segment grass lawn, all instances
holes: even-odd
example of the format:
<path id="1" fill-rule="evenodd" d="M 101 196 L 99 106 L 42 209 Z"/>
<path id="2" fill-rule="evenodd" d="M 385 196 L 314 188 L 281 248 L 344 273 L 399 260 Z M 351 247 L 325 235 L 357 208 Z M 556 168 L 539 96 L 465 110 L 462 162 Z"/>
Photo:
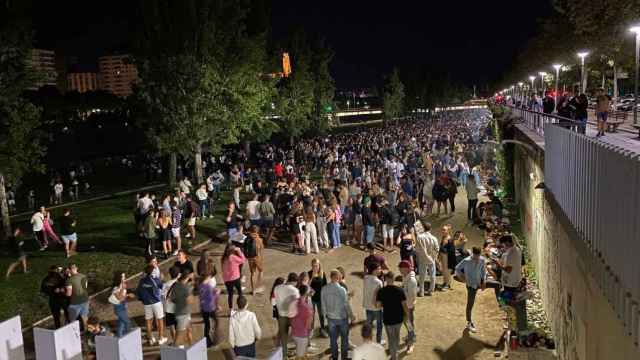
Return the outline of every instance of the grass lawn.
<path id="1" fill-rule="evenodd" d="M 63 248 L 58 245 L 43 252 L 37 251 L 37 245 L 31 234 L 29 221 L 15 224 L 25 229 L 26 250 L 28 250 L 28 260 L 30 273 L 24 275 L 19 268 L 7 281 L 3 277 L 8 265 L 13 261 L 4 254 L 0 257 L 0 268 L 2 272 L 0 283 L 0 322 L 20 313 L 24 327 L 49 315 L 47 299 L 39 293 L 40 283 L 47 273 L 47 269 L 52 265 L 66 265 L 72 262 L 78 265 L 80 272 L 86 274 L 89 278 L 90 293 L 94 293 L 110 286 L 111 279 L 114 271 L 123 271 L 132 274 L 142 271 L 144 264 L 144 244 L 135 233 L 132 210 L 134 195 L 128 195 L 77 205 L 71 209 L 77 220 L 78 248 L 79 254 L 69 259 L 65 258 Z M 221 201 L 216 204 L 214 219 L 199 220 L 196 227 L 198 231 L 197 242 L 203 242 L 214 236 L 224 229 L 223 218 L 226 214 L 226 204 L 229 200 L 229 194 L 225 192 Z M 61 215 L 62 209 L 52 210 L 54 221 Z M 53 225 L 58 234 L 57 224 Z"/>

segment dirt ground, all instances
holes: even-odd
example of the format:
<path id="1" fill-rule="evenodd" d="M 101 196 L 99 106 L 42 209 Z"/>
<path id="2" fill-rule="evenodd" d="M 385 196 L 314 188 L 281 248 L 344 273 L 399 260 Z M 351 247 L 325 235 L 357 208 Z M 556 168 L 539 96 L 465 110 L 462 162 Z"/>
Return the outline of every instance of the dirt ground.
<path id="1" fill-rule="evenodd" d="M 418 298 L 415 312 L 416 320 L 417 341 L 413 355 L 405 355 L 403 346 L 401 357 L 408 359 L 495 359 L 495 349 L 503 331 L 503 314 L 499 309 L 492 290 L 481 292 L 477 296 L 473 314 L 474 322 L 478 330 L 474 335 L 465 330 L 465 315 L 466 291 L 464 284 L 453 281 L 453 290 L 444 292 L 436 291 L 435 296 Z M 258 344 L 258 358 L 266 358 L 273 349 L 273 338 L 277 330 L 268 293 L 275 278 L 279 276 L 285 277 L 290 272 L 302 272 L 310 269 L 310 261 L 315 255 L 302 256 L 291 254 L 289 245 L 277 243 L 265 251 L 265 294 L 249 296 L 249 309 L 256 313 L 264 335 Z M 357 323 L 351 328 L 350 341 L 355 345 L 361 344 L 360 327 L 365 314 L 362 305 L 362 269 L 365 252 L 353 247 L 345 246 L 330 253 L 323 252 L 317 255 L 326 271 L 341 265 L 347 272 L 347 283 L 354 296 L 351 303 L 357 318 Z M 469 239 L 468 248 L 482 245 L 482 234 L 477 228 L 466 225 L 466 196 L 461 192 L 456 203 L 456 212 L 452 215 L 426 218 L 434 227 L 434 235 L 439 236 L 439 228 L 446 223 L 452 224 L 454 230 L 463 230 Z M 219 332 L 222 342 L 218 347 L 209 350 L 209 359 L 222 359 L 229 356 L 224 350 L 228 326 L 228 311 L 226 297 L 223 293 L 220 303 L 224 316 L 220 316 Z M 328 339 L 314 338 L 312 342 L 312 358 L 328 358 Z M 144 327 L 142 306 L 140 302 L 130 302 L 129 307 L 130 318 L 139 326 Z M 116 318 L 107 303 L 93 307 L 101 318 L 111 322 Z M 203 326 L 199 314 L 194 310 L 194 339 L 202 338 Z M 520 352 L 510 355 L 512 359 L 535 359 L 548 357 L 539 357 L 537 353 Z M 145 359 L 159 359 L 159 347 L 145 347 Z M 384 254 L 389 264 L 396 273 L 400 255 L 396 254 Z M 208 247 L 219 260 L 223 244 L 213 244 Z M 406 337 L 406 329 L 402 329 L 401 338 Z M 199 254 L 193 254 L 194 263 Z M 222 282 L 218 275 L 219 288 Z M 442 283 L 439 276 L 437 282 Z M 245 286 L 249 287 L 248 280 Z"/>

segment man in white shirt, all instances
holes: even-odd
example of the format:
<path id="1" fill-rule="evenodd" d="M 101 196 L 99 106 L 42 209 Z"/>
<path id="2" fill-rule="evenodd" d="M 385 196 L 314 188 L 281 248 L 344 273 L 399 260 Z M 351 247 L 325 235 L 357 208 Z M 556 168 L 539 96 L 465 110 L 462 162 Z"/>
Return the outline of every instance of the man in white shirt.
<path id="1" fill-rule="evenodd" d="M 366 324 L 372 326 L 374 321 L 376 322 L 376 342 L 381 345 L 382 342 L 383 327 L 382 316 L 382 309 L 378 308 L 376 298 L 378 290 L 383 287 L 383 284 L 379 277 L 382 271 L 381 264 L 373 262 L 368 264 L 367 274 L 364 278 L 363 291 L 363 308 L 365 309 L 366 317 Z"/>
<path id="2" fill-rule="evenodd" d="M 62 203 L 62 196 L 64 189 L 63 185 L 59 180 L 55 183 L 54 188 L 54 194 L 55 198 L 54 200 L 55 204 L 58 204 Z"/>
<path id="3" fill-rule="evenodd" d="M 261 224 L 260 222 L 261 218 L 259 210 L 260 206 L 260 201 L 258 201 L 258 194 L 254 194 L 252 200 L 249 201 L 246 206 L 247 216 L 250 221 L 251 225 L 259 226 L 260 228 Z"/>
<path id="4" fill-rule="evenodd" d="M 239 296 L 237 300 L 237 306 L 238 310 L 232 310 L 230 315 L 229 326 L 229 342 L 234 351 L 235 355 L 250 358 L 256 358 L 256 341 L 261 338 L 261 329 L 254 313 L 246 309 L 247 305 L 247 299 L 243 296 Z"/>
<path id="5" fill-rule="evenodd" d="M 293 272 L 288 275 L 287 283 L 277 286 L 274 290 L 274 294 L 276 306 L 278 313 L 278 335 L 283 351 L 283 360 L 287 360 L 287 347 L 289 336 L 290 320 L 289 318 L 294 316 L 297 314 L 290 314 L 291 304 L 295 302 L 300 296 L 299 291 L 296 286 L 298 279 L 297 273 Z"/>
<path id="6" fill-rule="evenodd" d="M 435 289 L 436 275 L 436 265 L 435 261 L 439 250 L 439 246 L 438 239 L 430 233 L 432 225 L 428 222 L 423 224 L 424 233 L 420 234 L 416 237 L 416 251 L 419 269 L 418 292 L 418 297 L 425 296 L 425 281 L 428 275 L 429 277 L 429 289 L 426 293 L 427 296 L 431 296 Z"/>
<path id="7" fill-rule="evenodd" d="M 362 327 L 361 332 L 363 343 L 355 348 L 352 355 L 352 360 L 386 360 L 387 358 L 386 352 L 384 347 L 378 343 L 372 341 L 372 336 L 373 330 L 371 325 L 369 323 L 365 323 Z"/>
<path id="8" fill-rule="evenodd" d="M 188 177 L 184 177 L 179 183 L 178 185 L 181 191 L 188 195 L 189 194 L 192 187 L 192 185 Z"/>
<path id="9" fill-rule="evenodd" d="M 40 206 L 40 209 L 32 215 L 30 222 L 32 225 L 32 230 L 36 239 L 41 246 L 40 251 L 44 251 L 48 246 L 47 240 L 44 231 L 44 216 L 45 208 Z"/>
<path id="10" fill-rule="evenodd" d="M 522 278 L 522 252 L 520 248 L 516 246 L 512 235 L 504 235 L 499 239 L 499 243 L 503 245 L 505 250 L 498 264 L 502 270 L 501 280 L 504 291 L 510 291 L 517 295 L 520 291 L 520 285 Z M 526 301 L 524 300 L 515 303 L 517 323 L 518 330 L 525 330 L 527 327 L 526 312 Z"/>

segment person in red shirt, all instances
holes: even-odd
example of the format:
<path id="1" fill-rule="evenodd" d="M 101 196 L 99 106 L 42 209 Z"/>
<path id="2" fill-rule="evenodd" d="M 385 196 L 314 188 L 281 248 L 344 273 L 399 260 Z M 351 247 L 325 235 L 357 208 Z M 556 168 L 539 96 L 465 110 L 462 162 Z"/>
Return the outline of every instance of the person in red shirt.
<path id="1" fill-rule="evenodd" d="M 274 168 L 274 172 L 277 178 L 279 178 L 283 177 L 284 173 L 284 168 L 281 162 L 276 163 L 276 164 Z"/>

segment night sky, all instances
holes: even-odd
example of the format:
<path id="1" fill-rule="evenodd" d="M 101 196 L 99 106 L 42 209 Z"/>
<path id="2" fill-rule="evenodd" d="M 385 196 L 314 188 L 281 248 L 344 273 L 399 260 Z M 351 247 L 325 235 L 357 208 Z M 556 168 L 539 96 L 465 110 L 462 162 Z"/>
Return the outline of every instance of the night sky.
<path id="1" fill-rule="evenodd" d="M 530 37 L 535 34 L 538 19 L 546 16 L 550 11 L 549 1 L 396 1 L 295 1 L 273 0 L 271 13 L 273 37 L 277 40 L 285 38 L 293 29 L 302 28 L 311 36 L 323 35 L 336 53 L 331 70 L 339 88 L 364 87 L 377 84 L 395 66 L 402 68 L 426 68 L 434 72 L 449 74 L 454 81 L 470 86 L 475 84 L 482 88 L 490 81 L 497 81 Z M 34 18 L 37 46 L 79 56 L 81 62 L 90 62 L 98 55 L 115 51 L 126 51 L 129 44 L 131 24 L 135 22 L 135 12 L 130 9 L 132 1 L 117 0 L 101 1 L 44 1 L 39 1 Z"/>

